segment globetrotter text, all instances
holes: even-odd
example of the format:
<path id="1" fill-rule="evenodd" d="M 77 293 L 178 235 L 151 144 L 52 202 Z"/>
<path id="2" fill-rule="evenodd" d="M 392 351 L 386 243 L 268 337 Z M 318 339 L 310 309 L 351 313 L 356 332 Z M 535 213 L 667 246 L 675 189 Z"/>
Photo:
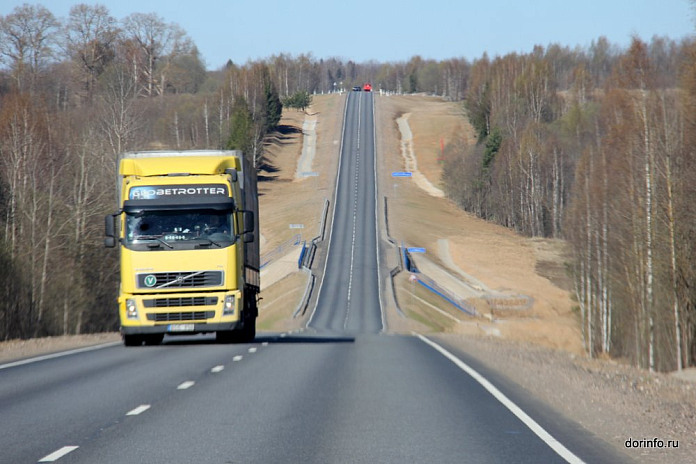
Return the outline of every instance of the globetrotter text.
<path id="1" fill-rule="evenodd" d="M 206 186 L 204 187 L 167 187 L 163 188 L 147 187 L 135 187 L 131 188 L 129 197 L 132 199 L 154 199 L 165 196 L 184 195 L 218 195 L 227 196 L 227 189 L 224 187 Z"/>

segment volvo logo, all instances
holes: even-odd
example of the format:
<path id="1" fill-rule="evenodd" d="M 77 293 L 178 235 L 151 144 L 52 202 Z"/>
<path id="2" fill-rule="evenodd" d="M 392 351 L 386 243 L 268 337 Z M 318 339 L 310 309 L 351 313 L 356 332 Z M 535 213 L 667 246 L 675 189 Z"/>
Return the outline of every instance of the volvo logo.
<path id="1" fill-rule="evenodd" d="M 156 276 L 151 274 L 145 277 L 144 282 L 147 287 L 152 287 L 156 285 L 157 281 L 157 280 Z"/>

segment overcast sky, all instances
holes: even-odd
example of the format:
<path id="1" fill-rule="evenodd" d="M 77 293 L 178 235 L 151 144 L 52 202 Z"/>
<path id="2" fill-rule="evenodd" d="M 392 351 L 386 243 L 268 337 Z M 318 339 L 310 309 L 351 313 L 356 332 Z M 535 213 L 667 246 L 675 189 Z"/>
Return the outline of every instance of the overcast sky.
<path id="1" fill-rule="evenodd" d="M 694 32 L 694 13 L 690 0 L 590 0 L 576 1 L 554 0 L 419 0 L 370 0 L 229 0 L 225 1 L 131 0 L 74 1 L 66 0 L 48 0 L 40 2 L 60 18 L 67 17 L 70 7 L 79 3 L 104 4 L 118 20 L 134 12 L 157 13 L 167 22 L 174 22 L 183 27 L 198 47 L 209 69 L 219 68 L 230 59 L 239 64 L 281 53 L 311 53 L 317 58 L 339 57 L 361 62 L 373 59 L 379 61 L 404 61 L 415 55 L 439 60 L 453 57 L 478 58 L 485 52 L 492 56 L 515 52 L 530 52 L 535 44 L 546 45 L 553 43 L 570 46 L 586 46 L 603 34 L 613 43 L 627 45 L 634 34 L 647 41 L 655 34 L 680 39 Z M 6 15 L 25 1 L 0 0 L 0 15 Z"/>

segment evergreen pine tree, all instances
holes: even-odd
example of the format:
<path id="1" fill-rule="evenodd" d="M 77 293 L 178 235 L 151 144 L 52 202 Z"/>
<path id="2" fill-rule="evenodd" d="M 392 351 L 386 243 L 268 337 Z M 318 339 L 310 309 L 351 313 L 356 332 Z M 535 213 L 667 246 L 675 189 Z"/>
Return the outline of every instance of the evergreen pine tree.
<path id="1" fill-rule="evenodd" d="M 235 100 L 232 110 L 231 123 L 231 129 L 230 136 L 227 143 L 227 149 L 234 150 L 242 150 L 246 156 L 251 155 L 253 148 L 253 139 L 254 135 L 253 118 L 246 101 L 243 97 L 238 96 Z"/>
<path id="2" fill-rule="evenodd" d="M 282 110 L 283 104 L 282 104 L 274 84 L 268 78 L 264 84 L 264 91 L 265 95 L 264 108 L 265 131 L 266 133 L 274 131 L 278 127 L 282 114 Z"/>

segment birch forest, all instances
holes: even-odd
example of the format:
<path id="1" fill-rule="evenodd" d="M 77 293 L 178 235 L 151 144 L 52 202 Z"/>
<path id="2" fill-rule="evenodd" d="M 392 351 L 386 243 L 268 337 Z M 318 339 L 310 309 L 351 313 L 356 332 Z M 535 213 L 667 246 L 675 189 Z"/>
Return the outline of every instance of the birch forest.
<path id="1" fill-rule="evenodd" d="M 531 53 L 475 60 L 470 67 L 465 104 L 468 116 L 479 136 L 475 144 L 456 143 L 448 148 L 444 180 L 449 196 L 465 210 L 528 235 L 568 239 L 574 256 L 567 269 L 574 279 L 574 293 L 585 348 L 592 357 L 602 353 L 629 359 L 636 365 L 652 370 L 670 371 L 693 365 L 696 352 L 696 294 L 694 290 L 695 185 L 694 142 L 696 135 L 696 47 L 692 39 L 677 42 L 655 36 L 648 44 L 636 37 L 627 49 L 619 49 L 600 37 L 587 49 L 571 49 L 554 46 L 535 48 Z"/>
<path id="2" fill-rule="evenodd" d="M 465 210 L 528 235 L 566 239 L 574 253 L 567 264 L 585 348 L 592 357 L 602 354 L 629 359 L 636 365 L 653 370 L 668 371 L 696 365 L 696 205 L 696 56 L 694 39 L 638 38 L 622 49 L 601 36 L 586 47 L 549 44 L 521 54 L 436 61 L 415 56 L 406 62 L 358 63 L 340 58 L 282 54 L 209 70 L 195 44 L 183 28 L 154 13 L 136 13 L 117 19 L 101 5 L 75 4 L 67 18 L 58 18 L 41 4 L 23 4 L 0 19 L 0 340 L 118 330 L 115 300 L 118 283 L 117 253 L 103 247 L 103 216 L 116 208 L 115 187 L 117 154 L 128 150 L 242 148 L 259 170 L 272 169 L 263 152 L 274 132 L 287 129 L 278 125 L 282 102 L 295 102 L 298 96 L 340 91 L 370 81 L 375 91 L 427 94 L 458 103 L 477 133 L 476 141 L 459 140 L 445 147 L 444 183 L 449 198 Z"/>

